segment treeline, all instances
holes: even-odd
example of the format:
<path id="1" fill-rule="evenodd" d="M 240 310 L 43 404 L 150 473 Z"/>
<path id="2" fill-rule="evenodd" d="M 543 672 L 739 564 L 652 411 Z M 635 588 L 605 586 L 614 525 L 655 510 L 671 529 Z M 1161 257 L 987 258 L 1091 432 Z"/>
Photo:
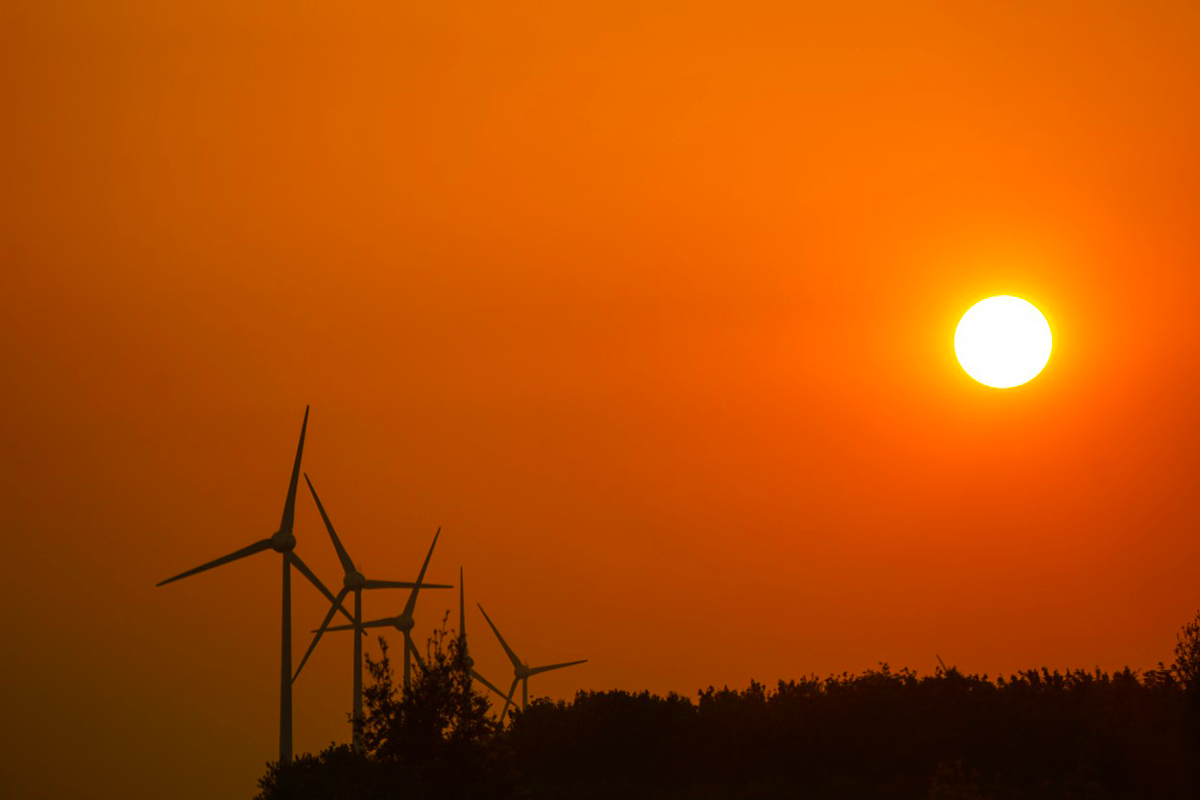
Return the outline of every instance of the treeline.
<path id="1" fill-rule="evenodd" d="M 340 745 L 282 768 L 272 764 L 261 782 L 259 799 L 356 798 L 677 798 L 690 800 L 802 798 L 890 798 L 920 800 L 1023 800 L 1027 798 L 1170 799 L 1200 797 L 1200 616 L 1180 633 L 1173 663 L 1145 673 L 1030 670 L 994 680 L 949 669 L 927 677 L 883 666 L 866 674 L 782 682 L 771 688 L 754 682 L 745 690 L 707 689 L 692 698 L 617 691 L 578 693 L 572 702 L 534 701 L 501 729 L 487 715 L 487 702 L 473 690 L 456 640 L 440 631 L 430 643 L 428 665 L 406 697 L 395 690 L 386 653 L 380 662 L 367 662 L 373 679 L 367 698 L 366 752 L 359 755 Z"/>

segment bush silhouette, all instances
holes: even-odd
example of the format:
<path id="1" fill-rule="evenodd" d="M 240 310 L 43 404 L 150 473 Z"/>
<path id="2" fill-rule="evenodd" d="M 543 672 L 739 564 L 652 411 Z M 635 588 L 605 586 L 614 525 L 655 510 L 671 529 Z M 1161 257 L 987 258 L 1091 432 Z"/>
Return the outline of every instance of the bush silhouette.
<path id="1" fill-rule="evenodd" d="M 360 755 L 343 746 L 299 758 L 285 769 L 273 764 L 260 782 L 260 798 L 451 798 L 466 797 L 579 798 L 664 798 L 668 800 L 890 798 L 901 800 L 1170 800 L 1200 797 L 1196 771 L 1200 688 L 1200 615 L 1180 632 L 1172 665 L 1145 673 L 1031 669 L 995 679 L 943 669 L 925 676 L 883 665 L 864 673 L 781 681 L 771 688 L 754 681 L 744 690 L 708 687 L 695 698 L 619 691 L 577 693 L 571 702 L 536 699 L 502 729 L 488 718 L 488 701 L 474 691 L 456 638 L 440 629 L 429 642 L 426 664 L 406 696 L 396 690 L 385 643 L 380 661 L 368 660 L 371 683 L 366 693 L 365 752 Z"/>
<path id="2" fill-rule="evenodd" d="M 375 791 L 378 784 L 375 766 L 368 758 L 353 751 L 349 745 L 331 745 L 318 755 L 302 754 L 296 757 L 290 765 L 283 766 L 277 762 L 269 763 L 267 773 L 259 781 L 259 793 L 255 796 L 261 800 L 284 798 L 291 800 L 327 800 L 331 798 L 368 798 L 383 797 Z"/>
<path id="3" fill-rule="evenodd" d="M 1174 650 L 1175 658 L 1170 670 L 1176 680 L 1189 692 L 1200 692 L 1200 612 L 1195 619 L 1183 627 L 1177 636 L 1177 640 Z"/>
<path id="4" fill-rule="evenodd" d="M 364 693 L 365 716 L 364 737 L 367 754 L 383 768 L 384 773 L 423 787 L 427 797 L 438 797 L 442 788 L 453 787 L 457 792 L 489 786 L 491 794 L 506 779 L 505 771 L 494 738 L 500 727 L 488 717 L 490 705 L 486 697 L 475 691 L 461 640 L 442 628 L 435 631 L 428 643 L 423 668 L 417 671 L 409 692 L 400 693 L 395 686 L 386 643 L 381 637 L 381 660 L 366 659 L 371 683 Z"/>
<path id="5" fill-rule="evenodd" d="M 302 755 L 285 767 L 273 762 L 259 784 L 258 800 L 297 800 L 343 798 L 426 798 L 505 797 L 512 782 L 502 745 L 494 741 L 499 726 L 488 717 L 488 699 L 474 691 L 462 642 L 442 625 L 428 641 L 423 668 L 417 670 L 408 693 L 397 688 L 386 641 L 379 638 L 382 655 L 378 661 L 366 657 L 369 684 L 364 690 L 364 752 L 356 753 L 347 745 L 332 745 L 317 756 Z"/>

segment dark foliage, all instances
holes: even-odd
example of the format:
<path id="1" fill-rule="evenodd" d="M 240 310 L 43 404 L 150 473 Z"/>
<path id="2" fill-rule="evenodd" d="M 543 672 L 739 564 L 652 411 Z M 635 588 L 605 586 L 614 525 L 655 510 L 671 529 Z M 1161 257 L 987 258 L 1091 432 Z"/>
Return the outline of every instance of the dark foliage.
<path id="1" fill-rule="evenodd" d="M 364 736 L 366 753 L 380 766 L 384 775 L 403 779 L 411 787 L 421 787 L 423 797 L 469 797 L 475 789 L 493 794 L 507 777 L 495 738 L 499 726 L 488 717 L 490 705 L 483 695 L 475 692 L 460 640 L 442 629 L 435 631 L 427 647 L 424 669 L 417 670 L 411 691 L 402 694 L 395 688 L 386 643 L 380 639 L 383 654 L 380 661 L 366 660 L 372 683 L 364 692 L 365 715 Z"/>
<path id="2" fill-rule="evenodd" d="M 331 745 L 318 755 L 303 754 L 295 758 L 289 766 L 283 767 L 277 762 L 269 763 L 267 773 L 259 782 L 260 793 L 256 797 L 261 799 L 284 798 L 291 800 L 326 800 L 330 798 L 373 798 L 382 796 L 376 793 L 377 777 L 376 765 L 368 758 L 353 751 L 349 745 Z"/>
<path id="3" fill-rule="evenodd" d="M 720 798 L 892 798 L 918 800 L 1116 800 L 1200 798 L 1200 782 L 1193 762 L 1200 762 L 1200 615 L 1181 632 L 1172 665 L 1145 673 L 1029 670 L 994 680 L 949 669 L 925 677 L 883 665 L 864 674 L 781 682 L 771 689 L 755 682 L 743 691 L 707 688 L 694 701 L 681 696 L 622 692 L 579 692 L 571 703 L 536 700 L 502 732 L 486 718 L 487 701 L 473 693 L 454 641 L 439 631 L 431 642 L 428 665 L 408 697 L 397 696 L 386 656 L 370 665 L 373 682 L 367 697 L 367 754 L 357 755 L 342 747 L 299 759 L 285 771 L 273 766 L 261 783 L 263 799 L 321 797 L 368 798 L 399 797 L 666 798 L 713 800 Z"/>
<path id="4" fill-rule="evenodd" d="M 509 734 L 520 772 L 546 786 L 545 796 L 587 796 L 586 785 L 648 789 L 651 796 L 742 797 L 749 786 L 759 797 L 803 797 L 1170 798 L 1195 797 L 1195 785 L 1185 770 L 1184 706 L 1178 685 L 1142 683 L 1133 673 L 1027 671 L 995 682 L 951 671 L 924 678 L 885 667 L 863 675 L 781 682 L 771 691 L 756 683 L 743 691 L 706 689 L 695 705 L 676 697 L 661 698 L 617 692 L 579 693 L 571 704 L 538 702 L 516 718 Z"/>
<path id="5" fill-rule="evenodd" d="M 434 633 L 427 646 L 424 669 L 417 670 L 410 691 L 403 694 L 396 685 L 385 640 L 379 638 L 382 654 L 380 660 L 365 659 L 370 681 L 364 692 L 364 753 L 355 753 L 348 745 L 331 746 L 317 756 L 303 755 L 285 768 L 274 762 L 259 783 L 258 800 L 389 800 L 399 798 L 418 800 L 451 800 L 486 796 L 500 799 L 511 795 L 513 783 L 503 743 L 497 740 L 498 725 L 487 716 L 490 706 L 486 698 L 474 691 L 461 642 L 443 628 Z"/>

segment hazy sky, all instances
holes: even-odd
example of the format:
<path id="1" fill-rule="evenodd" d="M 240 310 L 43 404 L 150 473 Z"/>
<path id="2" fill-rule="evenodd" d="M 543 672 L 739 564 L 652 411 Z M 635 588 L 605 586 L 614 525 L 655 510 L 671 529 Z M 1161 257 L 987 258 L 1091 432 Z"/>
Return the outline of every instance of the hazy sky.
<path id="1" fill-rule="evenodd" d="M 452 583 L 465 567 L 468 602 L 482 601 L 520 655 L 535 663 L 588 657 L 590 663 L 532 680 L 533 694 L 568 698 L 577 688 L 677 690 L 866 669 L 882 661 L 931 672 L 936 658 L 991 675 L 1028 666 L 1146 668 L 1169 658 L 1176 630 L 1200 608 L 1194 499 L 1200 239 L 1200 9 L 1192 2 L 834 3 L 292 3 L 7 1 L 0 5 L 0 514 L 6 639 L 0 666 L 0 794 L 15 798 L 246 797 L 277 748 L 279 559 L 263 555 L 157 590 L 153 583 L 275 531 L 305 403 L 313 405 L 304 464 L 352 554 L 369 575 L 411 581 L 437 525 L 444 529 L 428 578 Z M 1047 314 L 1057 338 L 1047 371 L 1017 391 L 987 390 L 958 369 L 951 347 L 956 320 L 975 301 L 1001 292 L 1029 298 Z M 296 684 L 296 749 L 348 739 L 350 642 L 330 635 Z M 331 587 L 341 583 L 336 557 L 309 497 L 299 498 L 297 550 Z M 507 662 L 476 611 L 468 618 L 480 671 L 503 684 Z M 297 659 L 325 607 L 311 586 L 294 583 Z M 452 591 L 421 597 L 420 638 L 458 598 Z M 399 612 L 404 593 L 367 595 L 368 617 Z"/>

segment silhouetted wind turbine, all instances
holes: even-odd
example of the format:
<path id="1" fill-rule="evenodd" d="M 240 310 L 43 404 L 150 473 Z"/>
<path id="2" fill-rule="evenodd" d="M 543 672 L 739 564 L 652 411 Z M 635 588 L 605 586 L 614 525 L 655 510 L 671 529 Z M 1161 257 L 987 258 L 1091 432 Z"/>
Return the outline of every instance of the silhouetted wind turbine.
<path id="1" fill-rule="evenodd" d="M 522 711 L 526 708 L 528 700 L 528 678 L 534 675 L 579 664 L 585 663 L 587 659 L 536 667 L 530 667 L 523 663 L 505 641 L 480 604 L 477 604 L 512 663 L 514 668 L 514 679 L 506 698 L 506 702 L 498 720 L 502 721 L 512 701 L 512 697 L 518 683 L 522 684 Z"/>
<path id="2" fill-rule="evenodd" d="M 368 579 L 357 570 L 336 532 L 306 472 L 305 478 L 331 539 L 344 572 L 343 587 L 336 597 L 296 671 L 293 680 L 298 677 L 308 659 L 314 650 L 346 595 L 354 591 L 354 625 L 362 626 L 362 591 L 366 589 L 401 588 L 409 589 L 426 588 L 452 588 L 452 586 Z M 355 749 L 361 749 L 362 719 L 362 642 L 360 636 L 354 636 L 353 704 L 352 725 L 352 742 Z"/>
<path id="3" fill-rule="evenodd" d="M 504 693 L 486 679 L 474 669 L 474 659 L 470 656 L 467 646 L 465 616 L 463 569 L 460 566 L 460 615 L 459 636 L 460 646 L 466 669 L 472 677 L 480 682 L 486 687 L 501 697 L 505 697 Z"/>
<path id="4" fill-rule="evenodd" d="M 393 626 L 402 632 L 404 640 L 404 687 L 407 692 L 410 686 L 410 675 L 411 671 L 410 656 L 415 657 L 419 665 L 424 668 L 423 662 L 411 637 L 411 632 L 414 626 L 413 615 L 419 592 L 423 585 L 424 577 L 440 532 L 440 526 L 436 532 L 429 550 L 403 610 L 400 615 L 357 624 L 358 629 L 375 628 Z M 356 629 L 356 625 L 344 625 L 326 628 L 332 631 Z"/>
<path id="5" fill-rule="evenodd" d="M 280 526 L 273 535 L 232 553 L 162 581 L 156 585 L 161 586 L 269 549 L 282 554 L 281 686 L 280 713 L 280 762 L 289 764 L 292 754 L 291 627 L 291 590 L 290 569 L 293 565 L 350 619 L 353 619 L 315 575 L 294 552 L 296 542 L 293 532 L 295 501 L 309 410 L 307 405 Z"/>

